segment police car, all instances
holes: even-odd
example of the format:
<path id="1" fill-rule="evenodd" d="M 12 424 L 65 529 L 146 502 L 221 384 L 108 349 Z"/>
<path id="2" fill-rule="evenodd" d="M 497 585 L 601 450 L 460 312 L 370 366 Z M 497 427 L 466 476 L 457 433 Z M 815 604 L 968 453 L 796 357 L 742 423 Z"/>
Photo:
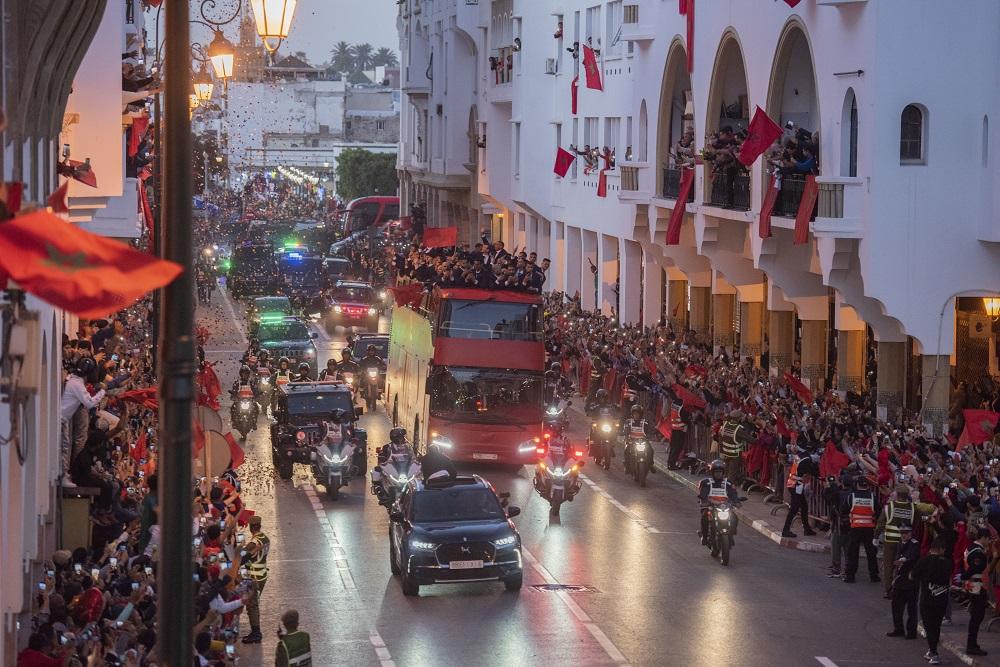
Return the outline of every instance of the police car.
<path id="1" fill-rule="evenodd" d="M 521 539 L 511 519 L 521 512 L 516 506 L 507 506 L 490 483 L 477 475 L 459 475 L 445 480 L 414 480 L 409 483 L 390 512 L 389 551 L 391 572 L 400 577 L 404 595 L 417 596 L 421 585 L 481 581 L 502 581 L 509 591 L 521 589 L 523 579 Z"/>

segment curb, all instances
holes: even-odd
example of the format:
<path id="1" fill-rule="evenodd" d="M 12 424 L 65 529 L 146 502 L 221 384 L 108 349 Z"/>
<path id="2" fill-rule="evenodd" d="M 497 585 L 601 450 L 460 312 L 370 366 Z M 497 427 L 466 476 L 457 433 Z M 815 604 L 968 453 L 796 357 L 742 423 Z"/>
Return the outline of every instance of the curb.
<path id="1" fill-rule="evenodd" d="M 796 538 L 785 538 L 781 536 L 781 531 L 776 529 L 765 521 L 752 518 L 743 511 L 736 509 L 736 514 L 742 523 L 751 527 L 756 531 L 782 547 L 816 553 L 829 553 L 831 549 L 830 545 L 804 541 Z M 676 481 L 692 489 L 698 488 L 693 480 L 689 479 L 675 471 L 668 468 L 658 461 L 653 463 L 657 469 Z"/>

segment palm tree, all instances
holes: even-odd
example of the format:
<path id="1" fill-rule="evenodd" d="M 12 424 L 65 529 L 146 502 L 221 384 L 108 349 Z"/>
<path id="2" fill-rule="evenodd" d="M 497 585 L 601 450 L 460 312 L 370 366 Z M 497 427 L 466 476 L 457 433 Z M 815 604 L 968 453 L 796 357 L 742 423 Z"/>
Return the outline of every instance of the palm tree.
<path id="1" fill-rule="evenodd" d="M 331 52 L 331 68 L 337 72 L 347 72 L 353 69 L 354 63 L 351 46 L 345 41 L 341 41 L 336 43 Z"/>
<path id="2" fill-rule="evenodd" d="M 386 47 L 380 47 L 375 53 L 372 58 L 373 65 L 378 66 L 394 67 L 398 65 L 398 59 L 394 51 Z"/>
<path id="3" fill-rule="evenodd" d="M 354 45 L 351 49 L 351 53 L 353 57 L 353 63 L 354 69 L 362 71 L 370 69 L 372 66 L 373 49 L 372 44 L 364 43 Z"/>

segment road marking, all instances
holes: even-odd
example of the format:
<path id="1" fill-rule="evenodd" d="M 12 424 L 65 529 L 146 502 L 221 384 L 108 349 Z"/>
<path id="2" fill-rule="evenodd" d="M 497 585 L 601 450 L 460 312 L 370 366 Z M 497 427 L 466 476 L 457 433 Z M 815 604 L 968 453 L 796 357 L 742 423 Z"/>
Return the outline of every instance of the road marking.
<path id="1" fill-rule="evenodd" d="M 609 493 L 584 474 L 580 473 L 580 479 L 597 493 L 622 512 L 641 528 L 647 532 L 654 534 L 658 534 L 662 532 L 648 523 L 649 522 L 637 515 L 616 499 Z"/>
<path id="2" fill-rule="evenodd" d="M 238 330 L 241 336 L 244 349 L 248 346 L 247 334 L 243 323 L 240 318 L 237 317 L 227 290 L 220 290 L 222 295 L 223 302 Z"/>
<path id="3" fill-rule="evenodd" d="M 567 607 L 570 611 L 584 626 L 604 650 L 610 659 L 617 664 L 626 665 L 630 663 L 610 639 L 576 602 L 567 591 L 557 591 L 556 595 Z M 555 578 L 534 555 L 522 545 L 522 556 L 525 561 L 530 564 L 547 584 L 559 584 Z"/>
<path id="4" fill-rule="evenodd" d="M 838 667 L 836 663 L 830 659 L 826 657 L 818 657 L 814 657 L 819 663 L 825 667 Z"/>
<path id="5" fill-rule="evenodd" d="M 327 540 L 335 553 L 334 564 L 338 575 L 345 589 L 360 599 L 355 581 L 351 572 L 349 562 L 333 527 L 326 514 L 322 509 L 322 504 L 312 484 L 304 483 L 301 488 L 314 509 L 320 526 L 320 531 Z M 373 624 L 369 627 L 369 642 L 373 647 L 381 667 L 396 667 L 391 654 L 384 641 Z"/>

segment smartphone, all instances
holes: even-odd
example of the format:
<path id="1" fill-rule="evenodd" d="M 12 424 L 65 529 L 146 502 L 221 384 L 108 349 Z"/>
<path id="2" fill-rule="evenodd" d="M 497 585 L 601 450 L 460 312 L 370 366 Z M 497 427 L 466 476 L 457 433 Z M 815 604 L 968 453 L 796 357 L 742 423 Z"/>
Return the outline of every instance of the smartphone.
<path id="1" fill-rule="evenodd" d="M 153 571 L 152 567 L 148 566 L 147 565 L 144 569 L 146 575 L 150 575 L 154 572 Z"/>
<path id="2" fill-rule="evenodd" d="M 52 577 L 56 576 L 55 575 L 55 571 L 53 570 L 47 570 L 47 576 Z"/>
<path id="3" fill-rule="evenodd" d="M 111 360 L 115 362 L 119 361 L 119 355 L 115 354 L 114 353 L 111 357 Z"/>
<path id="4" fill-rule="evenodd" d="M 132 590 L 134 591 L 138 590 L 139 586 L 139 583 L 137 582 L 133 582 L 131 586 L 132 586 Z"/>
<path id="5" fill-rule="evenodd" d="M 225 651 L 227 656 L 232 658 L 235 654 L 235 646 L 231 644 L 227 644 L 226 647 Z"/>
<path id="6" fill-rule="evenodd" d="M 39 590 L 43 592 L 46 591 L 47 586 L 46 585 L 44 582 L 40 582 L 38 585 Z"/>
<path id="7" fill-rule="evenodd" d="M 116 620 L 115 623 L 116 627 L 121 628 L 123 624 L 123 621 L 120 621 Z"/>
<path id="8" fill-rule="evenodd" d="M 195 546 L 200 546 L 201 544 L 201 538 L 199 537 L 195 537 L 193 541 Z"/>
<path id="9" fill-rule="evenodd" d="M 145 477 L 144 476 L 144 471 L 141 471 L 141 469 L 138 473 L 138 477 L 141 478 Z"/>
<path id="10" fill-rule="evenodd" d="M 116 567 L 118 563 L 118 559 L 115 557 L 110 557 L 109 562 L 112 567 Z"/>
<path id="11" fill-rule="evenodd" d="M 80 563 L 76 563 L 75 565 L 74 563 L 74 570 L 77 574 L 81 573 L 82 569 L 82 565 Z"/>
<path id="12" fill-rule="evenodd" d="M 96 568 L 92 568 L 94 569 L 91 569 L 91 574 L 92 578 L 96 579 L 98 578 L 100 574 L 100 570 Z"/>
<path id="13" fill-rule="evenodd" d="M 68 644 L 69 640 L 67 636 L 63 635 L 60 635 L 59 639 L 59 643 L 64 646 Z"/>
<path id="14" fill-rule="evenodd" d="M 236 542 L 239 543 L 243 543 L 245 539 L 245 535 L 241 533 L 236 535 Z"/>

